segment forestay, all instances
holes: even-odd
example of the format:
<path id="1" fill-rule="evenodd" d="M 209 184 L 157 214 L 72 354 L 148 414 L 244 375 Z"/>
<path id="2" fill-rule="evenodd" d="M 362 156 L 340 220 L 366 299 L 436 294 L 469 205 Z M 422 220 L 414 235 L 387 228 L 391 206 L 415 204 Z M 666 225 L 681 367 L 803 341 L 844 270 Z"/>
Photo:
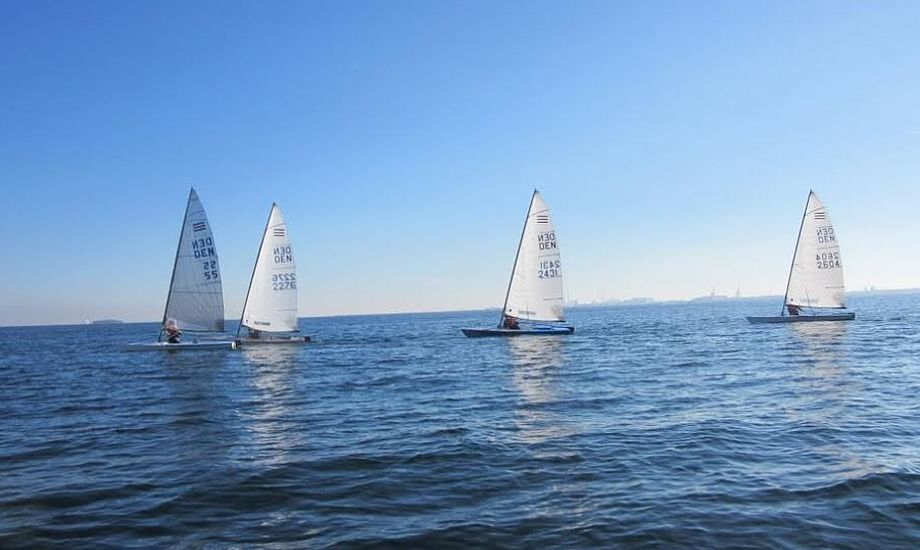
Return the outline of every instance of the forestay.
<path id="1" fill-rule="evenodd" d="M 219 261 L 211 229 L 204 209 L 194 189 L 189 194 L 185 216 L 178 247 L 164 315 L 164 323 L 168 320 L 174 320 L 179 330 L 194 331 L 212 331 L 219 332 L 224 330 L 224 308 Z"/>
<path id="2" fill-rule="evenodd" d="M 842 263 L 838 242 L 828 210 L 812 190 L 809 195 L 799 234 L 787 288 L 785 304 L 814 308 L 845 308 L 845 296 Z"/>
<path id="3" fill-rule="evenodd" d="M 241 325 L 253 329 L 270 332 L 298 331 L 296 269 L 289 234 L 280 208 L 274 203 L 264 232 L 244 307 Z"/>
<path id="4" fill-rule="evenodd" d="M 549 209 L 539 192 L 534 191 L 526 219 L 503 310 L 505 315 L 512 316 L 522 320 L 556 322 L 564 320 L 563 293 L 563 285 L 560 250 L 554 226 Z"/>

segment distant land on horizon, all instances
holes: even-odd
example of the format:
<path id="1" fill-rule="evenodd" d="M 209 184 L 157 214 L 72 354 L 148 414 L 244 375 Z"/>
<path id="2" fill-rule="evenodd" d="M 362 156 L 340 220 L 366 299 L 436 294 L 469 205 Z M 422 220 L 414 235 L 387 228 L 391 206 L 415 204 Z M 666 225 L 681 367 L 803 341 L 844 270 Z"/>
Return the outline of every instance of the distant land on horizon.
<path id="1" fill-rule="evenodd" d="M 673 299 L 661 300 L 651 297 L 636 297 L 620 299 L 616 298 L 583 302 L 578 300 L 573 300 L 566 303 L 566 308 L 623 307 L 631 307 L 648 305 L 692 304 L 718 302 L 759 300 L 770 299 L 781 299 L 782 295 L 776 294 L 752 296 L 727 296 L 713 293 L 688 299 Z M 298 318 L 311 319 L 366 316 L 430 314 L 474 312 L 480 311 L 489 312 L 498 312 L 502 308 L 496 307 L 454 310 L 378 312 L 331 315 L 299 315 Z M 88 326 L 120 324 L 144 324 L 159 323 L 159 320 L 145 321 L 126 321 L 114 319 L 101 319 L 87 323 L 87 319 L 82 322 L 66 323 L 15 325 L 0 325 L 0 328 L 6 328 L 70 326 L 83 325 Z M 870 287 L 862 290 L 847 291 L 848 295 L 895 294 L 920 292 L 920 288 L 881 289 Z M 226 319 L 227 322 L 238 322 L 239 318 Z"/>

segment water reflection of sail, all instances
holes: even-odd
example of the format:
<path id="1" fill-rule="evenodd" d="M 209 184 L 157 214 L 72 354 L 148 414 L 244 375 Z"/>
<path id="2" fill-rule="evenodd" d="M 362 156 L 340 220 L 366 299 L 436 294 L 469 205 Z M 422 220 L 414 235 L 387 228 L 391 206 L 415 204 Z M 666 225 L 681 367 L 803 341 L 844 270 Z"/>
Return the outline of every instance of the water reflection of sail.
<path id="1" fill-rule="evenodd" d="M 274 465 L 284 463 L 290 450 L 300 442 L 300 435 L 297 430 L 287 429 L 292 423 L 290 417 L 292 413 L 291 401 L 297 398 L 297 394 L 292 373 L 297 371 L 296 357 L 304 350 L 300 347 L 278 346 L 254 346 L 243 348 L 241 354 L 252 375 L 253 398 L 246 412 L 247 418 L 245 424 L 247 430 L 252 437 L 250 458 L 265 465 Z"/>
<path id="2" fill-rule="evenodd" d="M 791 327 L 798 340 L 797 348 L 801 350 L 801 357 L 808 359 L 808 366 L 817 380 L 825 380 L 838 374 L 841 369 L 841 350 L 848 327 L 845 323 L 793 323 Z M 832 392 L 835 387 L 828 387 Z"/>
<path id="3" fill-rule="evenodd" d="M 815 442 L 811 447 L 811 452 L 823 456 L 821 463 L 829 467 L 828 475 L 835 475 L 844 480 L 858 478 L 879 471 L 879 466 L 867 462 L 864 457 L 838 442 L 831 434 L 838 433 L 849 426 L 847 411 L 851 403 L 859 398 L 862 387 L 851 375 L 846 365 L 846 336 L 849 326 L 843 323 L 796 323 L 791 326 L 798 341 L 796 346 L 799 369 L 793 379 L 799 399 L 791 401 L 798 404 L 787 407 L 787 414 L 799 429 L 813 431 Z"/>
<path id="4" fill-rule="evenodd" d="M 565 363 L 564 348 L 565 342 L 559 339 L 541 338 L 509 338 L 508 342 L 509 352 L 512 369 L 512 380 L 522 399 L 515 411 L 522 441 L 529 444 L 536 444 L 573 434 L 573 430 L 556 414 L 550 408 L 558 398 L 560 379 L 558 375 Z"/>

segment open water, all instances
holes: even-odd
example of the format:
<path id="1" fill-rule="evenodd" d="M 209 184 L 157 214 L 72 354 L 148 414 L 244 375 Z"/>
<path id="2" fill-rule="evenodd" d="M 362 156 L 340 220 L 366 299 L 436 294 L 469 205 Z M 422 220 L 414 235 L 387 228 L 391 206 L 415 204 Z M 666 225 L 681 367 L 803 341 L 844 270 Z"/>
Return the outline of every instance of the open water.
<path id="1" fill-rule="evenodd" d="M 471 340 L 461 336 L 460 327 L 495 323 L 497 311 L 301 319 L 302 329 L 317 342 L 300 348 L 184 353 L 121 353 L 119 344 L 154 336 L 156 325 L 0 328 L 0 548 L 63 546 L 69 548 L 411 546 L 597 547 L 604 546 L 917 548 L 920 544 L 920 294 L 853 296 L 854 322 L 781 326 L 749 325 L 743 316 L 777 311 L 776 299 L 570 310 L 577 333 L 569 337 Z"/>

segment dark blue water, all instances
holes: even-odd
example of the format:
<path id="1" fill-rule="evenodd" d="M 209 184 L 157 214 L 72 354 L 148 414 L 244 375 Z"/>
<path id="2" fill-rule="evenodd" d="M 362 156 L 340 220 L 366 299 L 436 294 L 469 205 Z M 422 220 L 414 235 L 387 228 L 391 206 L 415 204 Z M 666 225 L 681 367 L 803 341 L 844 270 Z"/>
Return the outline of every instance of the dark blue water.
<path id="1" fill-rule="evenodd" d="M 570 337 L 469 340 L 458 328 L 495 322 L 496 312 L 303 319 L 302 326 L 317 342 L 302 348 L 182 353 L 121 353 L 118 344 L 153 336 L 155 325 L 0 328 L 0 548 L 59 545 L 71 548 L 178 546 L 302 548 L 335 545 L 582 547 L 632 545 L 702 547 L 917 547 L 920 534 L 920 294 L 852 297 L 859 318 L 852 323 L 784 326 L 750 326 L 742 316 L 774 312 L 775 300 L 574 310 L 569 313 L 579 332 Z"/>

